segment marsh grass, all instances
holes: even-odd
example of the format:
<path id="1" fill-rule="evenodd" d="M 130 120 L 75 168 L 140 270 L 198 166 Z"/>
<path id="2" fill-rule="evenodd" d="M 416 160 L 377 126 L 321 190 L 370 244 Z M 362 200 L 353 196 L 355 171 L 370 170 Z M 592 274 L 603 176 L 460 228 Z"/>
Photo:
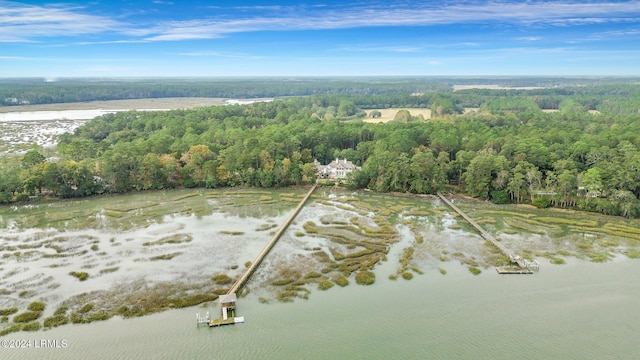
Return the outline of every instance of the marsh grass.
<path id="1" fill-rule="evenodd" d="M 318 289 L 321 290 L 327 290 L 333 287 L 335 284 L 331 281 L 327 279 L 323 279 L 318 282 Z"/>
<path id="2" fill-rule="evenodd" d="M 587 255 L 593 263 L 594 262 L 605 262 L 612 259 L 614 255 L 608 252 L 599 252 L 591 251 L 587 253 Z"/>
<path id="3" fill-rule="evenodd" d="M 16 323 L 27 323 L 38 319 L 41 315 L 41 311 L 27 311 L 14 316 L 13 318 L 13 322 Z"/>
<path id="4" fill-rule="evenodd" d="M 628 258 L 633 259 L 640 259 L 640 250 L 634 249 L 628 249 L 624 251 L 624 253 Z"/>
<path id="5" fill-rule="evenodd" d="M 372 285 L 375 281 L 375 273 L 370 271 L 360 271 L 356 273 L 355 278 L 356 283 L 360 285 Z"/>
<path id="6" fill-rule="evenodd" d="M 350 284 L 348 278 L 341 274 L 334 274 L 331 278 L 332 281 L 339 286 L 344 287 Z"/>
<path id="7" fill-rule="evenodd" d="M 42 326 L 41 325 L 38 321 L 34 321 L 26 324 L 22 327 L 22 331 L 36 331 L 40 330 Z"/>
<path id="8" fill-rule="evenodd" d="M 56 327 L 67 324 L 69 322 L 69 318 L 63 314 L 57 314 L 59 315 L 54 315 L 45 319 L 43 324 L 45 328 L 51 328 Z"/>
<path id="9" fill-rule="evenodd" d="M 505 224 L 515 229 L 527 231 L 527 232 L 541 235 L 547 233 L 538 226 L 529 224 L 521 219 L 513 218 L 504 218 L 503 220 Z"/>
<path id="10" fill-rule="evenodd" d="M 401 267 L 397 270 L 397 274 L 402 274 L 403 278 L 407 279 L 408 280 L 406 275 L 404 275 L 410 267 L 412 258 L 413 260 L 414 251 L 415 253 L 415 248 L 413 247 L 409 247 L 404 250 L 402 255 L 399 260 Z M 411 274 L 410 274 L 412 279 L 413 275 Z"/>
<path id="11" fill-rule="evenodd" d="M 496 222 L 496 219 L 488 217 L 484 217 L 480 218 L 474 219 L 475 222 L 480 225 L 493 224 L 497 223 Z"/>
<path id="12" fill-rule="evenodd" d="M 119 267 L 112 267 L 108 268 L 105 268 L 100 270 L 100 274 L 105 274 L 115 272 L 119 270 Z"/>
<path id="13" fill-rule="evenodd" d="M 73 271 L 68 274 L 77 278 L 77 279 L 81 281 L 85 281 L 88 279 L 89 275 L 87 272 L 79 272 Z"/>
<path id="14" fill-rule="evenodd" d="M 174 202 L 176 202 L 194 197 L 199 196 L 202 194 L 197 192 L 191 192 L 193 193 L 189 193 L 177 196 L 170 199 L 169 200 L 169 201 Z"/>
<path id="15" fill-rule="evenodd" d="M 28 310 L 36 312 L 41 312 L 45 309 L 46 305 L 44 302 L 33 302 L 29 304 L 28 309 Z"/>
<path id="16" fill-rule="evenodd" d="M 469 266 L 468 269 L 473 275 L 479 275 L 482 271 L 478 268 L 474 266 Z"/>
<path id="17" fill-rule="evenodd" d="M 482 214 L 493 215 L 497 215 L 501 217 L 513 217 L 526 218 L 533 217 L 536 215 L 535 214 L 522 211 L 523 212 L 519 212 L 504 210 L 496 210 L 484 209 L 480 209 L 479 208 L 478 213 Z"/>
<path id="18" fill-rule="evenodd" d="M 109 205 L 109 207 L 105 207 L 105 211 L 109 210 L 110 211 L 117 211 L 115 212 L 125 213 L 136 210 L 154 207 L 160 205 L 160 202 L 150 201 L 145 201 L 141 202 L 132 203 L 128 202 L 114 203 Z"/>
<path id="19" fill-rule="evenodd" d="M 15 324 L 13 325 L 8 327 L 0 331 L 0 336 L 3 336 L 12 333 L 17 332 L 22 330 L 23 326 L 22 324 Z"/>
<path id="20" fill-rule="evenodd" d="M 149 242 L 144 242 L 142 246 L 151 246 L 169 244 L 179 244 L 191 242 L 193 239 L 192 235 L 188 234 L 174 234 L 162 238 L 158 240 Z"/>
<path id="21" fill-rule="evenodd" d="M 167 260 L 172 260 L 173 258 L 178 256 L 182 254 L 182 252 L 176 252 L 172 253 L 166 254 L 150 257 L 152 258 L 149 258 L 150 261 Z"/>
<path id="22" fill-rule="evenodd" d="M 563 258 L 553 257 L 555 256 L 550 256 L 549 259 L 551 264 L 558 265 L 564 264 L 566 263 L 564 259 Z"/>
<path id="23" fill-rule="evenodd" d="M 242 231 L 233 231 L 223 230 L 219 232 L 222 234 L 238 236 L 239 235 L 243 235 L 246 233 Z"/>
<path id="24" fill-rule="evenodd" d="M 629 227 L 622 225 L 608 223 L 603 226 L 605 227 L 593 228 L 589 228 L 588 231 L 593 233 L 597 233 L 604 234 L 626 238 L 634 240 L 640 240 L 640 234 L 637 233 L 638 229 L 629 228 Z M 574 226 L 570 226 L 571 229 L 577 232 L 584 231 L 584 229 L 580 227 Z"/>
<path id="25" fill-rule="evenodd" d="M 278 286 L 285 286 L 293 283 L 296 280 L 293 278 L 285 278 L 283 279 L 278 279 L 271 282 L 271 285 Z"/>
<path id="26" fill-rule="evenodd" d="M 314 271 L 308 272 L 305 276 L 306 279 L 316 279 L 321 277 L 322 275 L 321 273 Z"/>
<path id="27" fill-rule="evenodd" d="M 120 211 L 112 210 L 105 210 L 107 209 L 103 210 L 103 214 L 106 216 L 114 218 L 120 218 L 124 216 L 125 215 L 124 212 Z"/>
<path id="28" fill-rule="evenodd" d="M 18 293 L 18 296 L 21 298 L 30 298 L 35 296 L 36 294 L 36 292 L 32 290 L 23 290 Z"/>
<path id="29" fill-rule="evenodd" d="M 5 316 L 12 315 L 18 312 L 20 310 L 16 307 L 12 307 L 10 308 L 0 309 L 0 316 Z"/>
<path id="30" fill-rule="evenodd" d="M 547 224 L 554 224 L 569 225 L 579 227 L 597 227 L 599 222 L 592 220 L 583 220 L 571 219 L 559 217 L 535 217 L 536 223 Z"/>
<path id="31" fill-rule="evenodd" d="M 229 284 L 233 282 L 233 279 L 227 275 L 225 274 L 218 274 L 213 277 L 213 280 L 216 284 L 221 285 L 225 285 Z"/>
<path id="32" fill-rule="evenodd" d="M 255 231 L 265 231 L 278 227 L 278 224 L 272 223 L 261 224 L 257 229 L 256 227 Z"/>
<path id="33" fill-rule="evenodd" d="M 434 215 L 433 209 L 429 209 L 419 208 L 414 207 L 404 212 L 403 211 L 403 215 L 408 216 L 425 217 Z"/>

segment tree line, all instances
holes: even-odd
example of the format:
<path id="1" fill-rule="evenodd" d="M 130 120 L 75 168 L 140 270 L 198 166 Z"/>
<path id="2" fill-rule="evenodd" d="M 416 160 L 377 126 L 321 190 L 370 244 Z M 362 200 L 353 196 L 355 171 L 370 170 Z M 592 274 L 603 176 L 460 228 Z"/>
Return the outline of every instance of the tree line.
<path id="1" fill-rule="evenodd" d="M 61 136 L 58 146 L 59 161 L 48 161 L 37 148 L 30 151 L 17 162 L 4 161 L 0 168 L 0 202 L 7 203 L 42 194 L 61 198 L 180 187 L 216 187 L 237 186 L 276 187 L 314 182 L 316 175 L 315 159 L 325 164 L 336 158 L 346 158 L 363 167 L 349 176 L 345 184 L 352 188 L 367 188 L 381 192 L 406 192 L 430 194 L 456 186 L 469 195 L 499 203 L 531 203 L 537 206 L 568 207 L 628 217 L 640 217 L 640 104 L 621 98 L 598 98 L 600 113 L 589 112 L 589 107 L 582 103 L 583 95 L 567 95 L 561 99 L 558 112 L 541 111 L 533 95 L 489 96 L 475 112 L 462 114 L 456 92 L 410 96 L 430 106 L 451 107 L 427 120 L 410 116 L 384 124 L 373 124 L 353 119 L 362 116 L 360 96 L 326 95 L 284 99 L 272 102 L 238 106 L 223 106 L 163 112 L 127 112 L 104 115 L 88 122 L 73 133 Z M 617 100 L 623 105 L 611 107 Z"/>

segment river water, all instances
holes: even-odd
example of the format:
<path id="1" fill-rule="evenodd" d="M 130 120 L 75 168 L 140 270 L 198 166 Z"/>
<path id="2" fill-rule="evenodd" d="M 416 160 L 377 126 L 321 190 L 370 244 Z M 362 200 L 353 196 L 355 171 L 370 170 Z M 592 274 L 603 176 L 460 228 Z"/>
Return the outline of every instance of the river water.
<path id="1" fill-rule="evenodd" d="M 309 300 L 297 300 L 293 303 L 260 304 L 258 295 L 250 294 L 238 302 L 238 314 L 245 317 L 247 323 L 219 328 L 195 327 L 195 313 L 209 311 L 216 315 L 219 309 L 198 307 L 170 311 L 141 318 L 123 320 L 119 318 L 86 325 L 68 325 L 44 332 L 11 334 L 2 339 L 30 340 L 32 347 L 28 349 L 0 349 L 1 359 L 337 359 L 596 359 L 639 359 L 640 351 L 637 341 L 640 332 L 639 283 L 640 262 L 617 257 L 613 262 L 597 264 L 576 260 L 557 266 L 544 263 L 540 272 L 533 275 L 499 275 L 489 270 L 475 277 L 464 267 L 452 262 L 443 264 L 448 274 L 442 276 L 437 269 L 429 270 L 410 281 L 386 279 L 386 264 L 377 268 L 378 282 L 368 287 L 353 285 L 343 288 L 335 287 L 325 292 L 315 291 Z M 33 348 L 43 340 L 57 340 L 58 348 Z"/>

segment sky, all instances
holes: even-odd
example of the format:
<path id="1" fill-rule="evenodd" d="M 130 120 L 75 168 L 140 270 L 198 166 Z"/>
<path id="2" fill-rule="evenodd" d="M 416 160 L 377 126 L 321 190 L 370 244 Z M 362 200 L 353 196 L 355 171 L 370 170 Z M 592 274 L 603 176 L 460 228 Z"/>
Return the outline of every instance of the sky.
<path id="1" fill-rule="evenodd" d="M 295 1 L 107 0 L 85 1 L 0 1 L 0 77 L 153 77 L 284 76 L 497 76 L 525 75 L 530 76 L 635 76 L 640 75 L 640 1 L 575 1 L 571 0 L 527 1 L 476 1 L 472 0 L 410 1 Z"/>

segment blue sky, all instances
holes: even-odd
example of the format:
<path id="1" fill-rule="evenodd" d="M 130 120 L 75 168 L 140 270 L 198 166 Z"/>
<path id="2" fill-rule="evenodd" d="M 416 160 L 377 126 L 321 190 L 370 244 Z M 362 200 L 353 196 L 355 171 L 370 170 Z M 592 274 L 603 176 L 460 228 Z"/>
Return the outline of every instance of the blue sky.
<path id="1" fill-rule="evenodd" d="M 0 77 L 240 76 L 503 75 L 640 75 L 640 1 L 490 1 L 349 1 L 208 1 L 148 0 L 44 1 L 0 1 Z"/>

